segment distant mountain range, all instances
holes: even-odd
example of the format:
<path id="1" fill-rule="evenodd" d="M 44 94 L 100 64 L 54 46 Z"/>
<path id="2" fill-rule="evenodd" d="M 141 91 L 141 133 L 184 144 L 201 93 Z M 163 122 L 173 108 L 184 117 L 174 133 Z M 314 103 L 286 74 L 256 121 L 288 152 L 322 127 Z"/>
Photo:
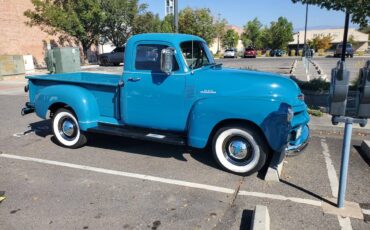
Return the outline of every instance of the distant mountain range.
<path id="1" fill-rule="evenodd" d="M 338 29 L 338 28 L 342 29 L 344 27 L 342 26 L 331 26 L 325 25 L 321 25 L 319 26 L 309 26 L 308 25 L 307 30 L 314 30 L 329 29 Z M 304 27 L 299 27 L 301 28 L 294 28 L 294 32 L 296 32 L 301 31 L 305 29 Z M 350 26 L 350 28 L 356 28 L 356 29 L 358 28 L 354 26 Z"/>

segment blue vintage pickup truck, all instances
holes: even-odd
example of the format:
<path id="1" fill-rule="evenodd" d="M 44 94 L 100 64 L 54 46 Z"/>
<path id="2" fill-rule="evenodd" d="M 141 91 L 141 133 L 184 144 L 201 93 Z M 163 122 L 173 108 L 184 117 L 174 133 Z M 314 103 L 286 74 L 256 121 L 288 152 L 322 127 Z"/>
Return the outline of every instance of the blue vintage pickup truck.
<path id="1" fill-rule="evenodd" d="M 266 162 L 268 157 L 287 151 L 299 150 L 307 144 L 309 136 L 308 122 L 309 118 L 303 96 L 299 88 L 291 79 L 274 74 L 261 72 L 224 68 L 215 62 L 204 40 L 196 36 L 180 34 L 141 34 L 130 38 L 126 46 L 124 71 L 122 75 L 91 73 L 84 72 L 33 76 L 28 76 L 29 82 L 25 89 L 29 94 L 29 99 L 22 111 L 23 115 L 34 112 L 40 117 L 45 119 L 52 118 L 52 130 L 58 142 L 67 148 L 77 148 L 83 146 L 87 141 L 86 133 L 93 132 L 162 142 L 170 144 L 185 145 L 197 148 L 211 147 L 215 159 L 222 168 L 232 172 L 245 175 L 260 170 Z"/>

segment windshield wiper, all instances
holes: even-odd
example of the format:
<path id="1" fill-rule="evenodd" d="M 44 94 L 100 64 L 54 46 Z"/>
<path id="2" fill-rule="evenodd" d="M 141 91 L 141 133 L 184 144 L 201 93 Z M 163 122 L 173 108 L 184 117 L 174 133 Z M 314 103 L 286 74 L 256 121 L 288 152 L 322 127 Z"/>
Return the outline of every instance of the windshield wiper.
<path id="1" fill-rule="evenodd" d="M 222 63 L 211 63 L 213 64 L 209 64 L 207 65 L 211 65 L 212 68 L 215 68 L 220 67 L 224 64 Z"/>

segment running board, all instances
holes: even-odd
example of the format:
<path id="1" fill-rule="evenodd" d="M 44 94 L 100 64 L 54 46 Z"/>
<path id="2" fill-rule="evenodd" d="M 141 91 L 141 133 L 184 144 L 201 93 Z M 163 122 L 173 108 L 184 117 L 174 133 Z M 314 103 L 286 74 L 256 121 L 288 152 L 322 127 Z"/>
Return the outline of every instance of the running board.
<path id="1" fill-rule="evenodd" d="M 119 126 L 103 124 L 99 124 L 97 127 L 91 128 L 86 131 L 90 132 L 113 135 L 131 138 L 136 139 L 146 140 L 158 142 L 175 145 L 186 145 L 186 138 L 180 134 L 165 132 L 156 130 L 124 126 Z"/>

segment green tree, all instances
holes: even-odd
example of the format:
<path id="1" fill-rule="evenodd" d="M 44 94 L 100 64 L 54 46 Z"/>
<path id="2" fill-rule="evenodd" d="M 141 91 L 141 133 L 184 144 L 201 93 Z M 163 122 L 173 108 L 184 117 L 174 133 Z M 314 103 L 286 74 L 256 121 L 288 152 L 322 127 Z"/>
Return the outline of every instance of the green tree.
<path id="1" fill-rule="evenodd" d="M 217 36 L 216 31 L 216 27 L 214 23 L 214 19 L 212 15 L 210 10 L 206 8 L 197 9 L 193 9 L 188 7 L 180 11 L 179 16 L 179 32 L 183 33 L 196 35 L 201 37 L 210 45 Z"/>
<path id="2" fill-rule="evenodd" d="M 161 23 L 161 32 L 166 33 L 173 33 L 174 31 L 174 16 L 171 14 L 170 14 L 166 16 Z"/>
<path id="3" fill-rule="evenodd" d="M 370 16 L 370 1 L 368 0 L 293 0 L 291 1 L 295 3 L 300 2 L 304 4 L 309 3 L 307 4 L 317 5 L 321 7 L 321 8 L 325 8 L 329 10 L 331 9 L 339 11 L 347 12 L 347 11 L 351 14 L 352 22 L 355 23 L 362 25 L 360 26 L 365 26 L 368 24 Z"/>
<path id="4" fill-rule="evenodd" d="M 134 24 L 132 30 L 133 34 L 150 33 L 157 33 L 161 32 L 161 25 L 162 23 L 160 19 L 158 14 L 154 14 L 151 12 L 145 12 L 143 13 L 138 15 L 135 19 Z"/>
<path id="5" fill-rule="evenodd" d="M 137 18 L 139 13 L 143 12 L 147 7 L 147 5 L 138 3 L 138 0 L 105 0 L 101 2 L 101 3 L 105 18 L 104 22 L 102 26 L 102 34 L 106 39 L 110 41 L 116 46 L 121 46 L 126 43 L 128 39 L 132 34 L 132 29 L 135 23 L 135 19 Z"/>
<path id="6" fill-rule="evenodd" d="M 270 28 L 266 31 L 269 35 L 268 37 L 270 41 L 270 48 L 275 49 L 282 49 L 286 48 L 289 42 L 294 40 L 293 39 L 293 27 L 292 23 L 287 21 L 287 19 L 283 17 L 279 17 L 277 22 L 271 22 Z"/>
<path id="7" fill-rule="evenodd" d="M 225 48 L 235 48 L 238 43 L 239 37 L 238 33 L 234 30 L 232 29 L 228 29 L 222 38 L 222 43 Z"/>
<path id="8" fill-rule="evenodd" d="M 64 33 L 75 38 L 77 41 L 81 42 L 85 59 L 87 59 L 87 50 L 94 44 L 98 42 L 105 16 L 101 7 L 100 0 L 31 0 L 34 6 L 34 9 L 25 11 L 24 15 L 30 20 L 25 23 L 31 26 L 40 26 L 41 29 L 49 33 L 49 34 Z"/>
<path id="9" fill-rule="evenodd" d="M 268 27 L 265 27 L 261 29 L 261 32 L 259 40 L 261 48 L 271 48 L 272 41 L 272 37 L 270 31 Z"/>
<path id="10" fill-rule="evenodd" d="M 355 49 L 357 49 L 360 43 L 356 40 L 355 41 L 355 37 L 352 35 L 350 35 L 348 39 L 348 42 L 352 44 Z"/>
<path id="11" fill-rule="evenodd" d="M 255 18 L 252 20 L 247 22 L 247 23 L 244 27 L 244 31 L 242 35 L 243 44 L 246 48 L 247 44 L 259 48 L 261 48 L 261 44 L 260 40 L 262 24 L 261 23 L 258 19 L 259 18 Z"/>

